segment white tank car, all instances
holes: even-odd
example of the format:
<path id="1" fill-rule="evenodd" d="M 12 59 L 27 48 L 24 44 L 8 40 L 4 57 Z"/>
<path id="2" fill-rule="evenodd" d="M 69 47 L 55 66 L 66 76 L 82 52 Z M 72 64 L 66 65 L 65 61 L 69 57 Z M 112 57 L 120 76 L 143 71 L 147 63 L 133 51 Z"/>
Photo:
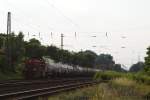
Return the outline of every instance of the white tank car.
<path id="1" fill-rule="evenodd" d="M 75 71 L 75 69 L 73 68 L 74 67 L 66 64 L 63 64 L 59 62 L 60 63 L 55 63 L 54 61 L 49 58 L 45 57 L 42 58 L 45 60 L 46 66 L 46 70 L 48 71 L 46 71 L 48 76 L 58 76 L 62 75 L 66 76 L 66 75 Z"/>
<path id="2" fill-rule="evenodd" d="M 72 76 L 84 76 L 84 74 L 86 75 L 94 73 L 101 70 L 89 68 L 85 68 L 78 66 L 72 66 L 67 64 L 63 64 L 59 62 L 60 63 L 56 63 L 51 59 L 47 57 L 43 57 L 43 60 L 44 58 L 46 64 L 46 68 L 47 76 L 55 77 L 59 76 L 57 77 L 63 77 L 63 76 L 67 77 Z"/>

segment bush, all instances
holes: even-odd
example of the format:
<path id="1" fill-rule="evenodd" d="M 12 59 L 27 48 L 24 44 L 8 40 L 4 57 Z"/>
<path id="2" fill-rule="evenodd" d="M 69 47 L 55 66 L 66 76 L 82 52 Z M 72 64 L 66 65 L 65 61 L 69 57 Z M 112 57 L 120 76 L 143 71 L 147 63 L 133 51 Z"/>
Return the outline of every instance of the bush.
<path id="1" fill-rule="evenodd" d="M 110 71 L 107 71 L 103 72 L 97 72 L 94 77 L 94 79 L 99 80 L 112 80 L 118 78 L 122 78 L 120 77 L 125 78 L 126 78 L 137 81 L 137 82 L 146 84 L 150 84 L 150 77 L 149 76 L 142 73 L 125 73 Z"/>
<path id="2" fill-rule="evenodd" d="M 124 75 L 118 72 L 108 71 L 105 72 L 97 72 L 94 77 L 94 79 L 101 80 L 109 80 L 121 77 Z"/>
<path id="3" fill-rule="evenodd" d="M 136 81 L 141 83 L 150 84 L 150 77 L 146 75 L 140 74 L 135 74 L 134 76 L 133 74 L 133 79 L 136 80 Z"/>
<path id="4" fill-rule="evenodd" d="M 119 95 L 124 96 L 142 97 L 142 98 L 149 95 L 150 91 L 150 87 L 149 85 L 141 84 L 138 83 L 134 80 L 127 78 L 123 77 L 125 78 L 120 78 L 112 80 L 111 80 L 109 84 L 110 88 L 115 89 L 118 93 Z"/>

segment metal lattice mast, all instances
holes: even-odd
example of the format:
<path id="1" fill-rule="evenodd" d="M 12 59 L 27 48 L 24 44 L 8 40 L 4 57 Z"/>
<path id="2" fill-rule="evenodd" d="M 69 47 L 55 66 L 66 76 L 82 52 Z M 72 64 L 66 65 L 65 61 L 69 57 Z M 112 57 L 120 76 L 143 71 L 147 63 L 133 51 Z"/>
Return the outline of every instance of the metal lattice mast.
<path id="1" fill-rule="evenodd" d="M 61 48 L 62 50 L 64 45 L 63 44 L 63 39 L 64 35 L 62 33 L 61 36 Z"/>
<path id="2" fill-rule="evenodd" d="M 6 47 L 7 45 L 6 49 L 7 47 L 7 51 L 5 52 L 7 52 L 8 66 L 11 67 L 11 50 L 9 49 L 11 49 L 10 45 L 10 41 L 11 27 L 11 12 L 8 12 L 7 19 L 7 38 L 6 36 L 7 40 Z"/>
<path id="3" fill-rule="evenodd" d="M 7 19 L 7 34 L 8 36 L 11 32 L 11 12 L 8 12 Z"/>

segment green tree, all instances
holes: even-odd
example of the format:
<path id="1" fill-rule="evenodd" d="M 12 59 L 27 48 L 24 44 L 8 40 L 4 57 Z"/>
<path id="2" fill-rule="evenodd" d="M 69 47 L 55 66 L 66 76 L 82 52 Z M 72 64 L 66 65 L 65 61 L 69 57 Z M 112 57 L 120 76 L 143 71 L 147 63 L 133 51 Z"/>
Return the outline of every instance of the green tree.
<path id="1" fill-rule="evenodd" d="M 4 40 L 3 37 L 0 37 L 0 50 L 2 48 Z"/>
<path id="2" fill-rule="evenodd" d="M 86 51 L 81 51 L 77 53 L 75 52 L 70 52 L 67 50 L 60 49 L 54 46 L 48 46 L 46 52 L 47 55 L 56 62 L 60 62 L 72 65 L 79 65 L 85 67 L 93 67 L 95 62 L 95 58 L 97 57 L 97 54 L 93 52 L 88 50 Z"/>
<path id="3" fill-rule="evenodd" d="M 132 65 L 129 71 L 132 72 L 136 72 L 140 71 L 144 69 L 144 63 L 143 62 L 139 62 L 137 63 Z"/>
<path id="4" fill-rule="evenodd" d="M 0 50 L 2 50 L 3 54 L 2 52 L 3 55 L 1 55 L 1 61 L 3 62 L 0 62 L 2 67 L 2 65 L 5 66 L 6 69 L 9 69 L 15 72 L 15 67 L 22 58 L 24 53 L 24 44 L 23 46 L 24 42 L 23 37 L 24 37 L 22 32 L 21 32 L 17 35 L 16 35 L 13 33 L 9 34 L 8 39 L 10 41 L 6 41 L 7 35 L 5 34 L 0 34 L 1 38 L 3 41 L 1 43 L 1 49 L 2 47 L 4 48 Z M 8 62 L 9 59 L 9 64 Z M 5 44 L 5 48 L 4 46 Z"/>
<path id="5" fill-rule="evenodd" d="M 67 50 L 60 49 L 59 51 L 58 49 L 58 52 L 59 58 L 62 63 L 72 64 L 72 53 Z"/>
<path id="6" fill-rule="evenodd" d="M 35 39 L 31 39 L 28 43 L 24 43 L 26 44 L 25 47 L 25 53 L 26 57 L 33 58 L 40 58 L 45 55 L 45 50 L 46 50 L 45 46 L 42 46 L 40 42 L 41 41 L 39 41 Z"/>
<path id="7" fill-rule="evenodd" d="M 74 58 L 73 61 L 74 59 L 73 63 L 76 65 L 79 65 L 85 67 L 94 67 L 96 56 L 97 58 L 97 54 L 91 51 L 87 50 L 88 51 L 81 51 L 77 53 L 74 54 Z"/>
<path id="8" fill-rule="evenodd" d="M 6 65 L 7 65 L 6 62 L 7 64 L 6 60 L 6 56 L 4 55 L 0 55 L 0 69 L 3 73 L 7 70 Z"/>
<path id="9" fill-rule="evenodd" d="M 145 57 L 145 65 L 144 70 L 149 76 L 150 74 L 150 47 L 148 47 L 147 50 L 147 57 Z"/>
<path id="10" fill-rule="evenodd" d="M 114 64 L 114 66 L 112 68 L 113 71 L 122 72 L 126 72 L 126 70 L 121 67 L 121 64 Z"/>
<path id="11" fill-rule="evenodd" d="M 52 46 L 48 46 L 46 49 L 46 55 L 48 56 L 56 62 L 59 62 L 60 60 L 59 55 L 58 51 L 59 53 L 59 48 L 56 47 L 56 46 L 50 45 Z"/>
<path id="12" fill-rule="evenodd" d="M 17 35 L 16 35 L 13 33 L 12 32 L 9 36 L 9 40 L 8 43 L 6 41 L 6 47 L 8 45 L 9 49 L 8 47 L 8 52 L 6 49 L 6 53 L 10 52 L 9 53 L 10 61 L 11 64 L 10 64 L 12 68 L 11 68 L 15 73 L 15 66 L 17 66 L 18 62 L 20 62 L 22 59 L 23 58 L 25 49 L 24 48 L 24 42 L 23 37 L 24 37 L 22 32 L 18 32 L 20 33 Z"/>
<path id="13" fill-rule="evenodd" d="M 85 63 L 86 61 L 86 66 L 89 67 L 94 67 L 95 63 L 95 62 L 97 55 L 95 52 L 88 50 L 84 52 L 85 58 L 86 56 L 86 60 Z"/>
<path id="14" fill-rule="evenodd" d="M 23 58 L 25 50 L 24 45 L 24 39 L 23 41 L 24 36 L 22 32 L 20 32 L 17 36 L 13 37 L 15 36 L 12 37 L 11 42 L 11 53 L 12 61 L 13 65 L 17 64 L 17 62 L 18 62 Z"/>
<path id="15" fill-rule="evenodd" d="M 46 54 L 52 59 L 56 61 L 54 62 L 59 62 L 66 63 L 71 65 L 72 64 L 73 54 L 74 53 L 70 52 L 67 50 L 60 49 L 56 47 L 51 45 L 52 46 L 48 46 L 46 52 Z"/>
<path id="16" fill-rule="evenodd" d="M 113 57 L 111 55 L 107 54 L 101 54 L 96 58 L 95 63 L 95 65 L 96 67 L 101 69 L 104 70 L 112 70 L 112 68 L 115 63 L 113 60 Z"/>

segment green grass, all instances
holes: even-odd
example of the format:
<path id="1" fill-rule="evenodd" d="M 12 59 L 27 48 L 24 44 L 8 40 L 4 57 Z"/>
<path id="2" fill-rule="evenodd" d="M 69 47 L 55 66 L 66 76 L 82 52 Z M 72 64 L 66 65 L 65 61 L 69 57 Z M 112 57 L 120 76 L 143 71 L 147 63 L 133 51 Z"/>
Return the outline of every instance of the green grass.
<path id="1" fill-rule="evenodd" d="M 49 99 L 47 100 L 88 100 L 94 96 L 95 94 L 96 86 L 94 87 L 90 87 L 81 89 L 77 89 L 77 90 L 71 92 L 67 92 L 57 95 L 49 97 Z"/>
<path id="2" fill-rule="evenodd" d="M 68 92 L 57 95 L 51 97 L 50 96 L 48 100 L 146 100 L 146 97 L 150 96 L 150 85 L 140 84 L 133 80 L 126 78 L 117 78 L 112 80 L 107 83 L 101 83 L 101 84 L 89 87 L 76 90 L 72 92 Z"/>
<path id="3" fill-rule="evenodd" d="M 94 79 L 99 80 L 109 80 L 120 77 L 122 77 L 126 74 L 123 73 L 111 71 L 106 71 L 104 72 L 97 72 L 94 77 Z"/>
<path id="4" fill-rule="evenodd" d="M 18 79 L 23 79 L 22 71 L 23 69 L 23 64 L 21 63 L 16 65 L 15 70 L 17 72 L 12 72 L 10 69 L 6 69 L 2 71 L 2 69 L 0 69 L 0 80 L 5 80 Z"/>
<path id="5" fill-rule="evenodd" d="M 109 71 L 105 71 L 107 72 L 99 72 L 95 74 L 94 79 L 97 80 L 109 80 L 108 83 L 102 83 L 98 85 L 90 87 L 85 88 L 71 92 L 68 92 L 60 94 L 55 96 L 49 97 L 49 100 L 149 100 L 150 98 L 150 77 L 146 75 L 145 74 L 140 72 L 141 73 L 124 73 Z M 148 99 L 146 98 L 149 97 Z"/>
<path id="6" fill-rule="evenodd" d="M 111 80 L 109 84 L 110 89 L 114 90 L 118 96 L 129 97 L 137 97 L 141 99 L 139 100 L 144 100 L 144 97 L 149 96 L 150 96 L 149 94 L 150 92 L 150 85 L 149 85 L 138 83 L 134 80 L 126 78 L 119 78 L 117 79 Z"/>
<path id="7" fill-rule="evenodd" d="M 18 79 L 22 79 L 23 78 L 22 75 L 21 75 L 18 73 L 6 72 L 8 73 L 2 73 L 0 70 L 0 80 L 5 80 Z"/>
<path id="8" fill-rule="evenodd" d="M 139 83 L 150 84 L 150 76 L 147 75 L 141 72 L 137 73 L 125 73 L 110 71 L 107 71 L 103 72 L 99 72 L 95 74 L 94 79 L 99 80 L 110 80 L 118 78 L 123 78 L 121 77 L 127 78 L 133 80 L 134 80 Z"/>

